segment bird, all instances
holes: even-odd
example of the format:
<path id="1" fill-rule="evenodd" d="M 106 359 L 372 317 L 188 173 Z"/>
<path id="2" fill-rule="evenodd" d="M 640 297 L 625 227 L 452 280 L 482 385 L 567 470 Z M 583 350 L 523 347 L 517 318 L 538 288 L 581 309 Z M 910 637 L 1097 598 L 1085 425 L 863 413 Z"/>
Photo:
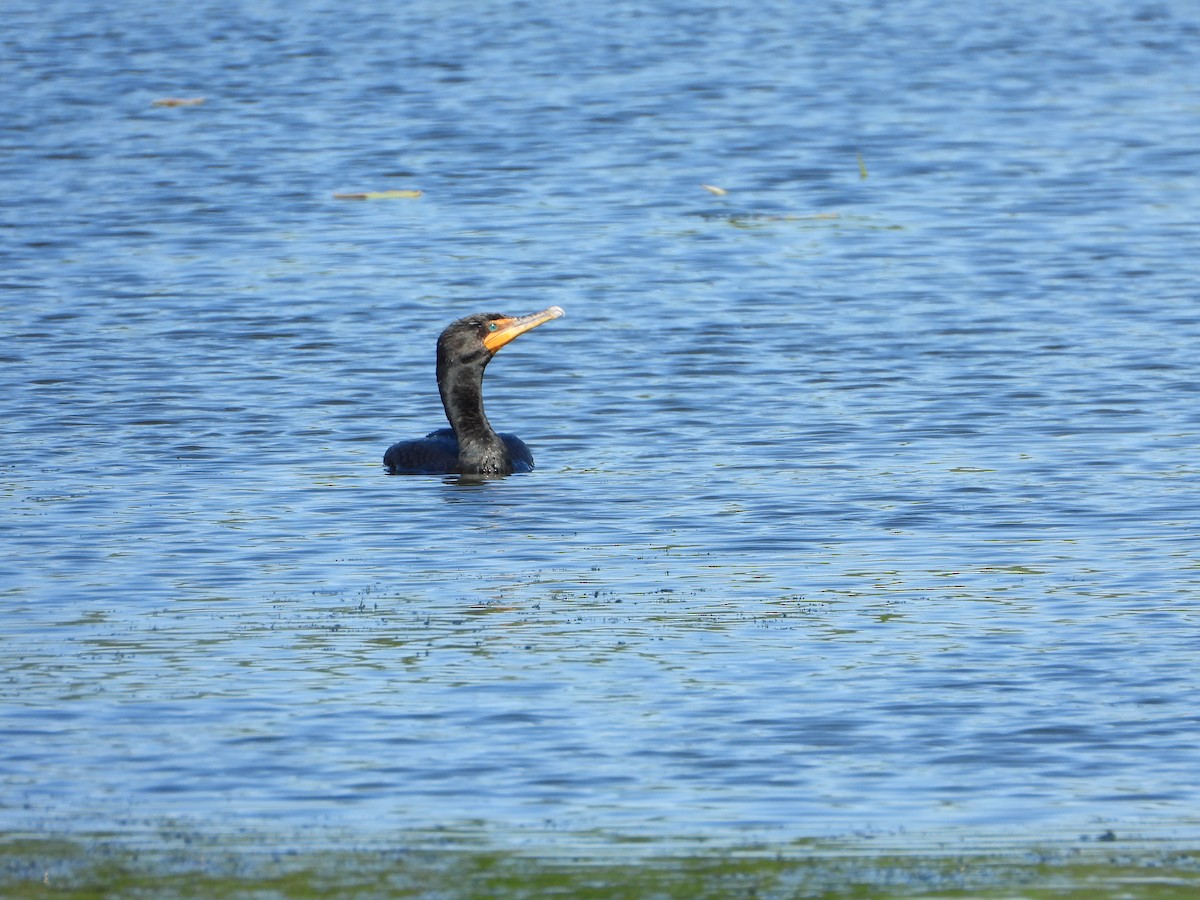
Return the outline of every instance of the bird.
<path id="1" fill-rule="evenodd" d="M 388 448 L 383 460 L 389 474 L 450 474 L 496 476 L 532 471 L 534 465 L 532 454 L 526 444 L 513 434 L 497 434 L 489 422 L 483 408 L 482 383 L 485 368 L 499 349 L 520 335 L 546 322 L 564 315 L 562 307 L 552 306 L 539 312 L 513 317 L 498 313 L 481 313 L 460 318 L 444 329 L 437 341 L 436 376 L 441 398 L 450 427 L 433 431 L 423 438 L 397 442 Z"/>

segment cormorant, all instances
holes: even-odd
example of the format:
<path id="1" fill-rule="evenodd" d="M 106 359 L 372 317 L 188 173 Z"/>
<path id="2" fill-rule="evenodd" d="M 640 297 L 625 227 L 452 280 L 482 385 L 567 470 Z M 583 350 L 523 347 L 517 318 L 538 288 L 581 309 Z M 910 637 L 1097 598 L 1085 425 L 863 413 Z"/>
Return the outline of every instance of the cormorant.
<path id="1" fill-rule="evenodd" d="M 510 317 L 497 313 L 474 314 L 455 321 L 442 332 L 437 343 L 436 377 L 442 402 L 451 428 L 433 431 L 424 438 L 395 443 L 384 454 L 384 463 L 390 474 L 461 474 L 504 475 L 532 470 L 534 463 L 528 447 L 516 435 L 495 433 L 483 410 L 482 383 L 485 367 L 500 348 L 525 332 L 564 314 L 560 307 L 553 306 L 540 312 L 518 317 Z"/>

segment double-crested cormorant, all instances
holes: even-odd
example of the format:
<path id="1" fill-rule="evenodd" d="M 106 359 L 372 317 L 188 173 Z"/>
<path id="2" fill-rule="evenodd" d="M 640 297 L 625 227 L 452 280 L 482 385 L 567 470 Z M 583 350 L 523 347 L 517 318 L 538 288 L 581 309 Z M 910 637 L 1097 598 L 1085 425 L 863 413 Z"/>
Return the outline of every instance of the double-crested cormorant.
<path id="1" fill-rule="evenodd" d="M 451 427 L 431 432 L 425 438 L 394 443 L 384 454 L 384 463 L 391 474 L 467 474 L 500 475 L 530 471 L 534 464 L 529 448 L 515 435 L 495 433 L 483 410 L 482 383 L 485 367 L 500 348 L 525 332 L 564 314 L 560 307 L 553 306 L 540 312 L 518 317 L 510 317 L 495 313 L 476 314 L 455 321 L 442 332 L 437 343 L 436 377 L 443 405 Z"/>

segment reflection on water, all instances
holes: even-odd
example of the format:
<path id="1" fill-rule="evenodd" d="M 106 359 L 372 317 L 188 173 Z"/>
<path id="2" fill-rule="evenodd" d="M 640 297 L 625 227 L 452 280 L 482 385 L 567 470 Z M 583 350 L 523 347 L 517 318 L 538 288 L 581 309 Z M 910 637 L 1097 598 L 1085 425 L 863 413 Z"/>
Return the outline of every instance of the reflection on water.
<path id="1" fill-rule="evenodd" d="M 0 593 L 4 597 L 0 775 L 9 830 L 136 832 L 183 820 L 211 832 L 382 834 L 443 828 L 490 835 L 599 832 L 734 841 L 911 829 L 1047 835 L 1109 826 L 1195 835 L 1197 520 L 1196 264 L 1178 250 L 1196 236 L 1196 100 L 1177 73 L 1199 24 L 1191 10 L 1101 4 L 990 17 L 918 5 L 900 16 L 866 7 L 791 16 L 746 8 L 618 10 L 330 9 L 305 3 L 249 12 L 200 5 L 178 19 L 106 10 L 106 28 L 86 26 L 87 4 L 17 13 L 8 44 L 4 243 Z M 502 480 L 385 476 L 378 460 L 391 440 L 441 423 L 432 359 L 437 332 L 460 314 L 541 304 L 570 308 L 551 340 L 514 343 L 487 375 L 488 417 L 531 444 L 538 471 Z M 419 189 L 422 197 L 345 203 L 334 192 Z M 198 107 L 156 108 L 159 96 L 202 96 Z"/>

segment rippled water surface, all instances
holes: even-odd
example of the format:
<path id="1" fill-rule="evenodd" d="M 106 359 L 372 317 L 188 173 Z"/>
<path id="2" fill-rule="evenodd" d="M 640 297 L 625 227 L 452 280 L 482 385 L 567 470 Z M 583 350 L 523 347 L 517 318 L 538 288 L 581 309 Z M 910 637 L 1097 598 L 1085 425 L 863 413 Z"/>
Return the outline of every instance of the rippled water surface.
<path id="1" fill-rule="evenodd" d="M 2 38 L 0 448 L 0 833 L 140 833 L 177 822 L 211 833 L 392 835 L 446 828 L 508 841 L 549 833 L 787 840 L 865 832 L 1007 832 L 1027 839 L 1074 830 L 1200 835 L 1200 498 L 1197 487 L 1200 428 L 1200 10 L 1186 2 L 715 4 L 193 2 L 150 8 L 73 1 L 8 9 Z M 567 314 L 505 348 L 488 371 L 489 417 L 534 448 L 536 472 L 483 483 L 384 474 L 384 447 L 442 425 L 431 357 L 439 329 L 470 311 L 528 312 L 557 303 Z M 423 190 L 418 199 L 341 200 L 335 192 Z M 154 106 L 163 97 L 205 98 L 201 105 Z"/>

